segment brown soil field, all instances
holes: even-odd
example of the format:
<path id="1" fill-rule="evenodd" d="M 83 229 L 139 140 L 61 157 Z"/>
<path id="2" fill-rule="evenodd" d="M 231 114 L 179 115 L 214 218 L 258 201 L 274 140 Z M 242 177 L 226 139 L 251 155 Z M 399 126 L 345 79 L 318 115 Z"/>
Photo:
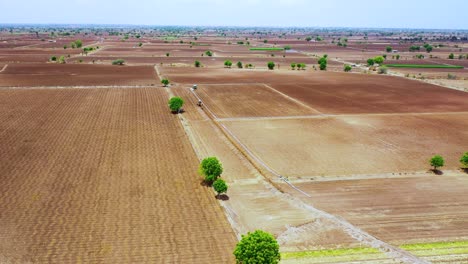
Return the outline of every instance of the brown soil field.
<path id="1" fill-rule="evenodd" d="M 159 85 L 159 81 L 152 66 L 126 66 L 104 65 L 74 64 L 60 64 L 50 63 L 48 64 L 11 64 L 4 72 L 0 73 L 0 87 L 26 87 L 49 86 L 102 86 L 125 85 L 140 85 L 142 86 Z"/>
<path id="2" fill-rule="evenodd" d="M 295 84 L 272 85 L 275 89 L 299 100 L 324 113 L 342 114 L 357 113 L 397 113 L 420 112 L 439 112 L 468 111 L 468 94 L 458 91 L 443 88 L 426 83 L 388 76 L 368 75 L 355 74 L 339 73 L 325 73 L 319 72 L 308 75 L 306 80 L 296 79 Z"/>
<path id="3" fill-rule="evenodd" d="M 407 243 L 416 243 L 438 241 L 452 241 L 468 239 L 468 201 L 464 199 L 468 184 L 468 177 L 461 175 L 459 177 L 449 176 L 428 175 L 424 177 L 355 180 L 309 183 L 300 183 L 296 185 L 311 195 L 312 198 L 302 198 L 317 207 L 345 218 L 352 223 L 379 238 L 397 245 Z"/>
<path id="4" fill-rule="evenodd" d="M 104 89 L 13 89 L 0 91 L 1 170 L 0 201 L 0 238 L 0 259 L 5 263 L 222 263 L 233 262 L 232 252 L 235 242 L 234 234 L 211 190 L 200 185 L 200 177 L 197 173 L 198 161 L 177 117 L 167 111 L 167 93 L 162 89 L 155 88 L 139 89 Z"/>
<path id="5" fill-rule="evenodd" d="M 297 116 L 318 114 L 314 110 L 294 101 L 270 88 L 262 84 L 234 84 L 230 85 L 200 85 L 196 92 L 203 102 L 209 106 L 211 111 L 219 118 L 254 116 Z"/>
<path id="6" fill-rule="evenodd" d="M 444 155 L 446 162 L 445 169 L 456 169 L 460 166 L 458 160 L 464 152 L 468 151 L 467 133 L 468 121 L 466 113 L 454 114 L 445 114 L 413 115 L 363 115 L 285 120 L 251 120 L 229 121 L 223 122 L 247 147 L 267 164 L 284 176 L 299 177 L 308 177 L 334 175 L 376 174 L 387 173 L 422 171 L 430 169 L 428 162 L 429 158 L 436 154 Z"/>

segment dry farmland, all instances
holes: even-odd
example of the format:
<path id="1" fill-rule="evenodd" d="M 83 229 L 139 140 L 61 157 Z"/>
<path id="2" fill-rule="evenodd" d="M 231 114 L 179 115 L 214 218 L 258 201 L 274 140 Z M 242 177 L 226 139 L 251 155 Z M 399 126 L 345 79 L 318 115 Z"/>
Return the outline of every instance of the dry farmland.
<path id="1" fill-rule="evenodd" d="M 363 32 L 276 30 L 259 33 L 245 29 L 232 29 L 225 32 L 197 29 L 180 29 L 177 34 L 161 29 L 77 29 L 67 35 L 64 28 L 54 38 L 48 30 L 0 32 L 0 259 L 0 263 L 235 263 L 232 251 L 242 234 L 259 229 L 272 233 L 278 240 L 284 263 L 459 263 L 468 263 L 468 205 L 465 197 L 468 190 L 468 173 L 460 167 L 459 157 L 468 150 L 468 101 L 466 69 L 420 68 L 389 69 L 388 74 L 380 74 L 364 64 L 368 58 L 382 55 L 389 44 L 398 51 L 399 59 L 388 53 L 388 64 L 466 65 L 466 59 L 447 60 L 449 53 L 461 54 L 466 41 L 456 42 L 437 33 L 417 33 L 433 42 L 435 51 L 419 59 L 408 48 L 419 43 L 410 33 L 398 32 L 391 37 L 373 32 Z M 200 159 L 215 155 L 223 164 L 223 178 L 229 186 L 226 196 L 217 199 L 213 190 L 205 185 L 197 171 Z M 166 105 L 170 96 L 180 96 L 185 102 L 181 114 L 172 114 Z M 445 166 L 433 173 L 427 160 L 437 153 L 445 157 Z M 318 70 L 318 58 L 328 53 L 327 71 Z M 50 56 L 63 56 L 65 64 L 55 63 Z M 292 69 L 290 63 L 305 63 L 305 69 Z M 69 47 L 77 39 L 82 39 L 83 48 Z M 304 40 L 311 35 L 323 35 L 323 40 Z M 172 83 L 166 88 L 159 83 L 164 77 Z M 353 65 L 351 72 L 343 72 L 344 63 Z M 276 62 L 275 70 L 267 70 L 268 61 Z M 111 65 L 115 59 L 124 59 L 124 65 Z M 337 41 L 344 38 L 348 46 L 338 46 Z M 231 69 L 224 66 L 225 60 L 233 61 Z M 94 49 L 84 53 L 83 47 Z"/>

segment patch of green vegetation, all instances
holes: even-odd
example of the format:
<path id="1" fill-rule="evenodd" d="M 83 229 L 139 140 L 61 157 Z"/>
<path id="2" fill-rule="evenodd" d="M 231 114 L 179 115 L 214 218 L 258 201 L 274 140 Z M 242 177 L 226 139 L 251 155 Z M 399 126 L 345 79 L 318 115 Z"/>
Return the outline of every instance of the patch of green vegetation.
<path id="1" fill-rule="evenodd" d="M 463 66 L 445 65 L 441 65 L 425 64 L 419 65 L 421 64 L 386 64 L 385 66 L 393 68 L 431 68 L 456 69 L 461 69 L 465 68 Z"/>
<path id="2" fill-rule="evenodd" d="M 285 48 L 269 47 L 256 47 L 254 48 L 250 48 L 251 51 L 283 51 L 284 49 Z"/>
<path id="3" fill-rule="evenodd" d="M 289 252 L 282 253 L 282 258 L 286 259 L 291 258 L 309 258 L 332 257 L 343 256 L 356 255 L 375 254 L 382 253 L 378 250 L 373 248 L 345 248 L 341 249 L 331 249 L 311 251 Z"/>
<path id="4" fill-rule="evenodd" d="M 406 244 L 402 245 L 399 247 L 418 256 L 446 255 L 463 254 L 468 254 L 468 241 L 455 241 L 451 242 L 438 242 L 428 243 Z"/>

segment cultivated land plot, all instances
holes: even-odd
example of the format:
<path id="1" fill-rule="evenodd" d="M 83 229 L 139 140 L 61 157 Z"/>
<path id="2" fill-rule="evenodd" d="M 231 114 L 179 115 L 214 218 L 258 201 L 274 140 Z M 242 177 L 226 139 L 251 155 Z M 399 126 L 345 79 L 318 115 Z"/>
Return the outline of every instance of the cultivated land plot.
<path id="1" fill-rule="evenodd" d="M 299 100 L 324 113 L 336 114 L 365 113 L 385 113 L 440 112 L 468 111 L 468 94 L 463 92 L 452 90 L 429 84 L 395 77 L 385 76 L 352 74 L 334 73 L 318 73 L 307 76 L 307 83 L 300 83 L 299 81 L 293 84 L 276 85 L 272 85 L 275 89 Z"/>
<path id="2" fill-rule="evenodd" d="M 458 161 L 460 157 L 468 148 L 468 143 L 466 139 L 468 135 L 468 121 L 466 113 L 458 114 L 377 116 L 348 116 L 328 118 L 316 118 L 289 120 L 273 120 L 233 121 L 223 122 L 246 146 L 271 167 L 283 175 L 296 177 L 307 176 L 320 176 L 365 174 L 422 171 L 428 169 L 428 159 L 435 154 L 442 154 L 446 160 L 446 169 L 457 169 L 459 165 Z"/>
<path id="3" fill-rule="evenodd" d="M 49 86 L 112 86 L 116 85 L 147 86 L 159 84 L 159 80 L 152 66 L 126 66 L 104 65 L 65 64 L 11 64 L 4 72 L 0 73 L 0 87 L 26 87 Z"/>
<path id="4" fill-rule="evenodd" d="M 219 118 L 260 116 L 294 116 L 318 114 L 312 109 L 302 105 L 286 97 L 272 89 L 262 84 L 233 84 L 231 85 L 200 85 L 196 92 L 203 102 L 209 106 L 211 111 Z"/>
<path id="5" fill-rule="evenodd" d="M 329 212 L 343 217 L 352 223 L 373 235 L 394 244 L 417 243 L 439 241 L 455 241 L 468 239 L 468 202 L 465 198 L 468 185 L 468 177 L 461 175 L 459 177 L 430 175 L 426 177 L 354 180 L 310 183 L 298 183 L 298 187 L 310 194 L 313 198 L 302 198 L 317 207 Z"/>
<path id="6" fill-rule="evenodd" d="M 197 173 L 198 161 L 177 117 L 167 112 L 167 93 L 162 89 L 153 88 L 117 89 L 102 89 L 9 89 L 0 91 L 0 143 L 2 147 L 0 154 L 0 222 L 0 261 L 6 263 L 223 263 L 233 261 L 232 252 L 236 239 L 212 191 L 200 185 L 200 177 Z"/>

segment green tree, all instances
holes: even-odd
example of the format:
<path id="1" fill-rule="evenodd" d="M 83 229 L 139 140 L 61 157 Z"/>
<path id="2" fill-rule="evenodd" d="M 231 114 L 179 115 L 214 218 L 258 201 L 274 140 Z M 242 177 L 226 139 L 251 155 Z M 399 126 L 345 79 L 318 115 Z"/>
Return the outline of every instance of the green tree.
<path id="1" fill-rule="evenodd" d="M 249 232 L 247 235 L 242 235 L 242 239 L 236 246 L 234 253 L 236 260 L 237 264 L 277 264 L 281 260 L 281 256 L 279 250 L 279 245 L 275 238 L 271 234 L 261 230 L 257 230 L 253 233 Z"/>
<path id="2" fill-rule="evenodd" d="M 291 50 L 291 46 L 288 45 L 284 47 L 284 50 Z"/>
<path id="3" fill-rule="evenodd" d="M 320 70 L 325 71 L 327 68 L 327 64 L 325 61 L 323 64 L 322 62 L 319 66 Z"/>
<path id="4" fill-rule="evenodd" d="M 426 48 L 426 52 L 429 53 L 433 50 L 433 46 L 429 45 L 424 48 Z"/>
<path id="5" fill-rule="evenodd" d="M 65 45 L 64 44 L 63 49 L 67 49 L 68 47 L 69 46 Z"/>
<path id="6" fill-rule="evenodd" d="M 203 160 L 200 165 L 199 170 L 200 174 L 204 176 L 205 180 L 206 183 L 210 184 L 217 180 L 223 172 L 223 168 L 222 165 L 216 157 L 208 157 Z"/>
<path id="7" fill-rule="evenodd" d="M 167 87 L 169 85 L 170 81 L 167 79 L 162 79 L 161 82 L 164 86 L 165 87 Z"/>
<path id="8" fill-rule="evenodd" d="M 434 170 L 437 170 L 438 167 L 443 167 L 444 165 L 444 161 L 443 157 L 439 155 L 437 155 L 433 156 L 430 160 L 430 164 L 433 168 L 434 166 Z"/>
<path id="9" fill-rule="evenodd" d="M 210 57 L 214 54 L 209 50 L 205 52 L 206 55 Z"/>
<path id="10" fill-rule="evenodd" d="M 352 68 L 350 65 L 346 64 L 344 66 L 344 70 L 345 72 L 349 72 L 353 69 Z"/>
<path id="11" fill-rule="evenodd" d="M 170 55 L 170 53 L 166 53 L 166 57 L 169 57 Z"/>
<path id="12" fill-rule="evenodd" d="M 232 61 L 228 60 L 227 59 L 224 63 L 224 66 L 228 68 L 231 68 L 232 64 Z"/>
<path id="13" fill-rule="evenodd" d="M 275 67 L 275 63 L 273 62 L 268 62 L 267 65 L 268 69 L 273 70 Z"/>
<path id="14" fill-rule="evenodd" d="M 218 196 L 223 193 L 226 193 L 228 189 L 228 187 L 225 181 L 221 179 L 217 179 L 213 184 L 213 187 L 217 194 L 217 196 Z"/>
<path id="15" fill-rule="evenodd" d="M 268 43 L 268 40 L 265 39 L 263 42 L 266 43 Z"/>
<path id="16" fill-rule="evenodd" d="M 57 57 L 55 56 L 53 56 L 49 59 L 52 61 L 57 61 Z"/>
<path id="17" fill-rule="evenodd" d="M 369 66 L 373 66 L 375 63 L 374 59 L 370 58 L 367 60 L 367 65 Z"/>
<path id="18" fill-rule="evenodd" d="M 306 41 L 309 42 L 312 40 L 312 37 L 308 36 L 310 37 L 306 37 Z"/>
<path id="19" fill-rule="evenodd" d="M 291 63 L 291 67 L 293 71 L 296 67 L 296 63 L 292 62 L 294 63 Z"/>
<path id="20" fill-rule="evenodd" d="M 138 45 L 140 47 L 142 47 L 143 43 L 140 42 Z"/>
<path id="21" fill-rule="evenodd" d="M 77 48 L 81 48 L 83 43 L 82 42 L 81 40 L 77 40 L 74 42 Z"/>
<path id="22" fill-rule="evenodd" d="M 318 36 L 314 39 L 317 41 L 321 41 L 324 39 L 320 36 Z"/>
<path id="23" fill-rule="evenodd" d="M 450 59 L 454 59 L 454 54 L 452 53 L 447 57 Z"/>
<path id="24" fill-rule="evenodd" d="M 179 112 L 182 107 L 184 103 L 183 99 L 179 97 L 171 97 L 168 103 L 169 107 L 172 112 Z"/>
<path id="25" fill-rule="evenodd" d="M 400 55 L 398 53 L 396 56 L 396 60 L 399 60 L 400 59 Z"/>
<path id="26" fill-rule="evenodd" d="M 241 69 L 242 67 L 243 69 L 243 65 L 241 61 L 238 61 L 237 63 L 237 67 Z"/>
<path id="27" fill-rule="evenodd" d="M 468 168 L 468 152 L 467 152 L 465 153 L 464 153 L 460 159 L 460 161 L 463 167 L 464 166 L 466 168 Z"/>
<path id="28" fill-rule="evenodd" d="M 390 53 L 391 51 L 392 53 L 392 49 L 393 50 L 391 46 L 387 46 L 386 48 L 386 52 Z"/>
<path id="29" fill-rule="evenodd" d="M 119 59 L 112 61 L 112 65 L 124 65 L 125 61 L 122 59 Z"/>
<path id="30" fill-rule="evenodd" d="M 384 57 L 380 56 L 376 56 L 375 58 L 374 56 L 374 62 L 378 64 L 382 64 L 384 61 Z"/>
<path id="31" fill-rule="evenodd" d="M 201 62 L 197 60 L 194 62 L 195 67 L 200 67 L 201 66 Z"/>
<path id="32" fill-rule="evenodd" d="M 328 55 L 326 54 L 318 60 L 318 62 L 320 70 L 326 70 L 327 68 L 327 59 Z"/>

